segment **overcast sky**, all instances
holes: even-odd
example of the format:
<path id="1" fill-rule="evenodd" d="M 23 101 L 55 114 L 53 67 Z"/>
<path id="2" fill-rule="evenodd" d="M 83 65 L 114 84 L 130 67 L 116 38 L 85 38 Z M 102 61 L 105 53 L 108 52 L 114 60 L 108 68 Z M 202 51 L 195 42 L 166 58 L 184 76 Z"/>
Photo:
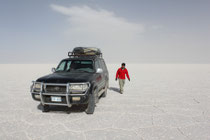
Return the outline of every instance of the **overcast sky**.
<path id="1" fill-rule="evenodd" d="M 67 52 L 72 50 L 76 46 L 91 46 L 101 48 L 105 59 L 107 63 L 119 63 L 123 62 L 130 63 L 210 63 L 210 0 L 0 0 L 0 63 L 57 63 L 62 59 L 67 57 Z"/>

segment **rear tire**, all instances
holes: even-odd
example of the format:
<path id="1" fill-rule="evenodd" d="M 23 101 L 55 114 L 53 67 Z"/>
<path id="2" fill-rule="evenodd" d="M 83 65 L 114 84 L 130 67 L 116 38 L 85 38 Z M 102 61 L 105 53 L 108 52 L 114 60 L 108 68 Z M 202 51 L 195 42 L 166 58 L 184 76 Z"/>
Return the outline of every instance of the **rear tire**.
<path id="1" fill-rule="evenodd" d="M 107 81 L 107 83 L 106 84 L 104 94 L 103 92 L 102 97 L 106 97 L 107 95 L 107 90 L 109 86 Z"/>
<path id="2" fill-rule="evenodd" d="M 96 99 L 96 89 L 91 95 L 90 93 L 89 99 L 89 103 L 88 101 L 87 107 L 85 111 L 87 114 L 93 114 L 95 109 Z"/>

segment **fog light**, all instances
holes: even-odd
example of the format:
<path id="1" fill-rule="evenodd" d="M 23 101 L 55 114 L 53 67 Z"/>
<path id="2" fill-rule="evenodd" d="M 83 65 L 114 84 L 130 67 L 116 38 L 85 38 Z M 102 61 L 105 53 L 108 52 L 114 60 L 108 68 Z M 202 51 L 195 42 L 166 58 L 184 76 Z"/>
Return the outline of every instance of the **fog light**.
<path id="1" fill-rule="evenodd" d="M 40 99 L 40 95 L 37 94 L 33 96 L 37 99 Z"/>
<path id="2" fill-rule="evenodd" d="M 75 101 L 80 101 L 80 97 L 72 97 L 72 100 Z"/>

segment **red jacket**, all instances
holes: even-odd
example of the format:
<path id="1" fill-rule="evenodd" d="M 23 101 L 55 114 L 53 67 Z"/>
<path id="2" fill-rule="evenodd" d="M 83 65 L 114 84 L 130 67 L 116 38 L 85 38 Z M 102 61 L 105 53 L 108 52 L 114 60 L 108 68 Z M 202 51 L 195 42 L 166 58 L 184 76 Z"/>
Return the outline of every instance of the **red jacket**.
<path id="1" fill-rule="evenodd" d="M 125 74 L 129 80 L 130 78 L 128 72 L 126 68 L 124 69 L 119 68 L 117 71 L 116 76 L 116 78 L 123 79 L 125 79 Z"/>

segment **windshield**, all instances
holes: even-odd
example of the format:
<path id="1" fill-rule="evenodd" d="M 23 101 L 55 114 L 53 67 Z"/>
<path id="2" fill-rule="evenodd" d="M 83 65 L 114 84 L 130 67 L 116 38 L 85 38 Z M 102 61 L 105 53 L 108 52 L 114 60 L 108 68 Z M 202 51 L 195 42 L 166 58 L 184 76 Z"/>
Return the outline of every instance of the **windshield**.
<path id="1" fill-rule="evenodd" d="M 89 60 L 65 60 L 61 62 L 56 69 L 56 72 L 94 72 L 93 65 L 93 61 Z"/>

